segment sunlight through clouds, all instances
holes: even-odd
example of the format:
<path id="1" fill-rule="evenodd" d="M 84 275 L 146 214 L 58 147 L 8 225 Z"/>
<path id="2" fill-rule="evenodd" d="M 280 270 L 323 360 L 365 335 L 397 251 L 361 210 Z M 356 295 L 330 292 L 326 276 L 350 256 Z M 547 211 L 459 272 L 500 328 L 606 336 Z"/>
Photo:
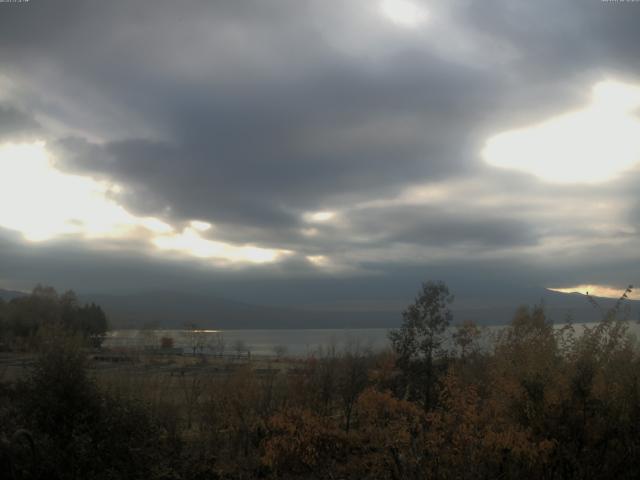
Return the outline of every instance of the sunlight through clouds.
<path id="1" fill-rule="evenodd" d="M 155 246 L 161 250 L 174 251 L 188 254 L 196 257 L 208 259 L 217 259 L 225 261 L 234 262 L 268 263 L 273 262 L 292 252 L 285 250 L 268 249 L 251 246 L 237 246 L 204 238 L 200 234 L 198 229 L 193 227 L 186 227 L 183 232 L 155 237 L 152 242 Z"/>
<path id="2" fill-rule="evenodd" d="M 176 233 L 174 227 L 155 217 L 137 217 L 116 203 L 109 195 L 121 191 L 120 186 L 77 175 L 65 174 L 53 167 L 44 142 L 26 144 L 5 143 L 0 148 L 0 227 L 20 232 L 28 242 L 41 242 L 63 236 L 78 236 L 89 239 L 104 238 L 132 239 L 141 235 L 141 230 L 151 238 L 152 245 L 161 250 L 172 250 L 200 258 L 214 258 L 230 262 L 266 263 L 275 261 L 288 252 L 283 250 L 267 249 L 250 246 L 236 246 L 203 238 L 200 234 L 212 228 L 210 223 L 194 219 L 181 233 Z"/>
<path id="3" fill-rule="evenodd" d="M 6 144 L 0 147 L 0 203 L 4 206 L 0 211 L 0 226 L 21 232 L 28 241 L 43 241 L 65 234 L 77 234 L 87 237 L 118 236 L 138 225 L 153 231 L 164 230 L 168 227 L 157 219 L 137 219 L 107 197 L 111 186 L 105 183 L 74 175 L 63 174 L 52 167 L 43 142 L 29 144 Z"/>
<path id="4" fill-rule="evenodd" d="M 328 263 L 328 259 L 323 255 L 308 255 L 306 257 L 308 261 L 317 266 L 324 266 Z"/>
<path id="5" fill-rule="evenodd" d="M 383 0 L 380 4 L 380 11 L 382 15 L 393 23 L 399 26 L 409 28 L 414 28 L 425 22 L 428 18 L 428 15 L 425 9 L 417 4 L 407 0 Z"/>
<path id="6" fill-rule="evenodd" d="M 190 226 L 194 229 L 198 231 L 203 232 L 210 230 L 212 226 L 210 223 L 202 221 L 194 220 L 190 222 Z"/>
<path id="7" fill-rule="evenodd" d="M 625 291 L 625 287 L 615 287 L 603 285 L 584 284 L 571 287 L 561 288 L 549 288 L 549 290 L 562 293 L 579 293 L 584 295 L 588 294 L 595 297 L 612 298 L 617 299 L 621 297 Z M 640 300 L 640 294 L 632 290 L 631 294 L 628 295 L 630 299 L 636 300 Z"/>
<path id="8" fill-rule="evenodd" d="M 534 175 L 548 182 L 561 183 L 599 183 L 614 179 L 621 173 L 640 163 L 640 120 L 636 111 L 640 104 L 640 87 L 611 81 L 597 83 L 592 90 L 592 103 L 582 110 L 561 115 L 534 126 L 501 133 L 487 140 L 482 156 L 487 163 L 493 166 L 520 170 Z"/>
<path id="9" fill-rule="evenodd" d="M 310 223 L 323 223 L 331 220 L 335 218 L 337 212 L 329 211 L 319 211 L 315 212 L 308 212 L 303 216 L 305 220 Z"/>

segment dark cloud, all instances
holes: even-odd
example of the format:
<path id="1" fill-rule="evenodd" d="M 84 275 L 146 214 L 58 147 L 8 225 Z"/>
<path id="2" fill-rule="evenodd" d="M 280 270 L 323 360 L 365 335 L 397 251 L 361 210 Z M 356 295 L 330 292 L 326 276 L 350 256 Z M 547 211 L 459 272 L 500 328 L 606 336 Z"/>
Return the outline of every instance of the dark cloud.
<path id="1" fill-rule="evenodd" d="M 64 75 L 72 84 L 51 87 L 72 103 L 71 86 L 84 102 L 88 84 L 95 93 L 85 105 L 98 117 L 109 114 L 113 107 L 103 107 L 105 97 L 124 106 L 122 110 L 164 132 L 160 141 L 128 137 L 109 143 L 83 160 L 83 165 L 130 186 L 128 204 L 153 214 L 169 205 L 175 215 L 229 223 L 292 224 L 300 211 L 369 195 L 371 190 L 393 192 L 415 177 L 435 179 L 460 173 L 468 165 L 472 145 L 459 136 L 460 130 L 471 131 L 498 93 L 492 77 L 483 72 L 444 60 L 418 44 L 407 45 L 399 51 L 379 58 L 347 56 L 331 44 L 332 26 L 333 10 L 286 1 L 266 9 L 257 2 L 250 7 L 224 3 L 213 5 L 194 3 L 187 9 L 168 3 L 152 3 L 148 15 L 123 15 L 119 6 L 81 5 L 46 7 L 9 11 L 5 50 L 8 55 L 28 55 L 37 70 L 48 76 Z M 34 29 L 37 21 L 48 17 L 50 28 L 38 35 Z M 320 27 L 306 14 L 310 8 L 320 15 Z M 52 58 L 56 61 L 44 69 L 38 57 Z M 191 67 L 178 75 L 171 70 L 184 63 Z M 106 153 L 111 161 L 95 161 Z M 61 17 L 60 10 L 70 10 L 69 16 Z M 235 42 L 243 43 L 240 49 L 232 48 Z M 205 29 L 200 19 L 207 18 Z M 107 121 L 91 120 L 98 125 Z"/>
<path id="2" fill-rule="evenodd" d="M 536 244 L 537 236 L 525 222 L 512 219 L 474 218 L 448 218 L 440 216 L 440 218 L 418 220 L 413 226 L 409 218 L 396 235 L 391 235 L 389 240 L 424 245 L 434 245 L 443 246 L 456 245 L 461 243 L 494 248 Z"/>
<path id="3" fill-rule="evenodd" d="M 5 105 L 0 102 L 0 141 L 11 141 L 15 142 L 32 140 L 37 134 L 41 132 L 41 128 L 37 121 L 30 115 L 10 105 Z"/>
<path id="4" fill-rule="evenodd" d="M 404 62 L 389 66 L 376 78 L 369 78 L 365 72 L 344 73 L 336 72 L 319 79 L 309 78 L 290 86 L 264 86 L 258 81 L 243 89 L 201 90 L 187 94 L 173 93 L 174 110 L 168 112 L 173 139 L 161 142 L 138 139 L 116 141 L 90 150 L 73 163 L 68 160 L 66 165 L 109 176 L 131 187 L 130 205 L 156 214 L 169 204 L 175 215 L 227 223 L 258 223 L 279 228 L 285 223 L 294 224 L 302 212 L 342 204 L 345 199 L 367 198 L 374 189 L 378 194 L 395 192 L 410 179 L 423 178 L 432 180 L 458 174 L 467 168 L 471 145 L 464 150 L 458 131 L 446 127 L 457 117 L 458 128 L 472 129 L 470 122 L 478 115 L 464 109 L 484 102 L 481 81 L 474 82 L 473 76 L 435 60 L 425 68 L 412 68 Z M 106 162 L 95 160 L 107 156 Z"/>
<path id="5" fill-rule="evenodd" d="M 345 301 L 395 301 L 404 306 L 411 301 L 420 283 L 426 279 L 442 279 L 448 283 L 457 297 L 456 304 L 505 304 L 505 298 L 516 303 L 534 303 L 539 301 L 540 286 L 556 286 L 585 283 L 623 285 L 638 280 L 637 265 L 625 259 L 621 259 L 612 251 L 584 257 L 578 262 L 571 260 L 547 262 L 542 259 L 467 259 L 427 262 L 420 265 L 399 265 L 381 260 L 367 264 L 377 274 L 333 275 L 315 273 L 304 267 L 296 260 L 287 266 L 276 265 L 231 269 L 217 268 L 194 261 L 180 261 L 156 257 L 137 250 L 139 244 L 120 249 L 103 249 L 66 241 L 24 244 L 18 236 L 0 229 L 0 286 L 29 290 L 38 282 L 54 285 L 60 290 L 71 288 L 81 293 L 182 290 L 202 294 L 214 294 L 258 304 L 303 306 L 309 304 L 319 305 Z"/>
<path id="6" fill-rule="evenodd" d="M 514 73 L 524 79 L 531 80 L 531 75 L 546 82 L 557 74 L 573 76 L 587 70 L 606 70 L 626 71 L 630 76 L 639 74 L 632 66 L 636 63 L 637 53 L 634 45 L 640 36 L 636 25 L 640 12 L 632 2 L 609 2 L 593 1 L 583 2 L 543 0 L 536 2 L 511 2 L 507 0 L 490 0 L 482 3 L 459 3 L 462 7 L 457 12 L 461 20 L 470 28 L 485 32 L 513 46 L 518 53 L 513 61 L 520 69 Z"/>
<path id="7" fill-rule="evenodd" d="M 488 125 L 502 129 L 520 126 L 584 106 L 589 101 L 590 93 L 588 87 L 596 82 L 611 78 L 636 83 L 640 81 L 636 46 L 640 40 L 637 23 L 640 19 L 640 9 L 632 2 L 606 2 L 598 0 L 585 2 L 544 0 L 535 2 L 512 2 L 508 0 L 492 0 L 485 2 L 454 2 L 453 14 L 464 30 L 487 36 L 512 53 L 501 66 L 501 73 L 508 84 L 495 104 Z"/>
<path id="8" fill-rule="evenodd" d="M 317 272 L 303 256 L 321 254 L 351 262 L 352 252 L 364 251 L 352 265 L 358 273 L 375 271 L 378 278 L 357 278 L 366 287 L 345 289 L 351 296 L 366 295 L 373 284 L 379 293 L 392 284 L 404 287 L 422 276 L 477 278 L 472 267 L 453 262 L 438 267 L 418 255 L 421 248 L 469 247 L 467 253 L 494 254 L 481 269 L 496 261 L 494 286 L 513 275 L 520 282 L 628 282 L 635 269 L 609 252 L 589 257 L 600 240 L 613 235 L 627 240 L 618 253 L 624 258 L 637 240 L 626 228 L 640 217 L 632 207 L 640 200 L 633 182 L 627 179 L 608 186 L 551 186 L 527 175 L 498 171 L 483 165 L 478 155 L 487 137 L 505 129 L 533 123 L 588 103 L 590 85 L 607 76 L 638 81 L 639 5 L 574 2 L 453 1 L 438 7 L 448 15 L 417 30 L 403 30 L 380 18 L 372 1 L 346 2 L 338 8 L 322 1 L 170 2 L 165 0 L 132 2 L 79 1 L 0 3 L 0 79 L 7 78 L 17 105 L 0 103 L 0 140 L 45 137 L 61 169 L 119 183 L 124 189 L 113 197 L 134 213 L 159 217 L 180 228 L 193 218 L 214 223 L 209 237 L 236 243 L 288 249 L 297 252 L 281 264 L 230 272 L 184 260 L 178 276 L 145 245 L 129 245 L 107 254 L 97 243 L 76 261 L 72 246 L 25 246 L 16 240 L 5 260 L 18 269 L 32 262 L 19 281 L 56 279 L 56 269 L 76 272 L 68 277 L 97 289 L 120 284 L 119 264 L 134 285 L 171 282 L 195 289 L 199 281 L 213 282 L 217 275 L 233 275 L 239 283 L 268 275 L 293 288 L 287 276 L 317 280 L 316 295 L 339 296 L 345 287 L 333 288 L 330 275 Z M 474 179 L 486 187 L 432 206 L 392 205 L 392 200 L 409 186 L 443 184 Z M 548 261 L 536 262 L 548 237 L 592 239 L 559 263 L 555 250 Z M 563 207 L 585 201 L 585 208 L 606 203 L 626 202 L 614 226 L 594 210 L 593 217 Z M 315 225 L 304 221 L 305 211 L 343 210 L 339 221 Z M 430 267 L 406 273 L 411 261 L 422 262 Z M 475 206 L 475 195 L 485 200 L 494 194 L 502 199 Z M 369 201 L 382 202 L 377 208 L 357 207 Z M 404 259 L 394 261 L 397 250 L 405 248 Z M 429 29 L 451 33 L 437 37 Z"/>

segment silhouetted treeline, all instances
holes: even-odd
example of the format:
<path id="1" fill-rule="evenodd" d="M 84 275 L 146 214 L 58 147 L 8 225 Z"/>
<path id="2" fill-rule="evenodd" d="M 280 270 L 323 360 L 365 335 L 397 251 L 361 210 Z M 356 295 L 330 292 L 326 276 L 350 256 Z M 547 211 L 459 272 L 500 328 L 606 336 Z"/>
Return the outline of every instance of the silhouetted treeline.
<path id="1" fill-rule="evenodd" d="M 91 346 L 100 346 L 108 327 L 107 318 L 101 307 L 93 303 L 81 305 L 75 293 L 70 290 L 60 295 L 51 287 L 38 285 L 33 290 L 31 294 L 15 298 L 7 302 L 0 298 L 0 343 L 7 349 L 28 349 L 33 347 L 36 334 L 39 329 L 57 325 L 69 332 L 78 333 L 88 340 Z"/>
<path id="2" fill-rule="evenodd" d="M 30 376 L 22 381 L 1 386 L 0 405 L 3 468 L 15 478 L 153 479 L 281 478 L 286 479 L 483 479 L 504 478 L 581 479 L 636 478 L 640 469 L 640 350 L 628 330 L 623 299 L 595 326 L 554 328 L 541 307 L 518 309 L 511 323 L 496 336 L 489 347 L 481 347 L 483 333 L 471 323 L 458 324 L 451 335 L 446 327 L 452 321 L 448 306 L 453 298 L 444 284 L 426 283 L 403 315 L 403 326 L 390 337 L 392 348 L 376 355 L 354 342 L 341 351 L 326 349 L 304 360 L 289 360 L 287 372 L 247 365 L 230 373 L 214 374 L 206 369 L 184 368 L 178 377 L 164 377 L 116 375 L 109 382 L 92 373 L 79 346 L 82 339 L 59 330 L 42 333 L 41 354 Z"/>

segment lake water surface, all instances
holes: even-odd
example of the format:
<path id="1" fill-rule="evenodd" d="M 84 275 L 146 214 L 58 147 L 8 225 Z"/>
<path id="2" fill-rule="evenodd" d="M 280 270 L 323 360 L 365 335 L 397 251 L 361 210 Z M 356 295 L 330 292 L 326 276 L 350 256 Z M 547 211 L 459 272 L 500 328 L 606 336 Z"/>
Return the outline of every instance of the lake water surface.
<path id="1" fill-rule="evenodd" d="M 127 348 L 160 346 L 163 337 L 172 339 L 174 346 L 181 349 L 186 353 L 191 353 L 195 350 L 206 354 L 244 352 L 248 351 L 256 355 L 272 355 L 284 353 L 297 356 L 317 353 L 322 349 L 334 348 L 338 351 L 350 348 L 381 350 L 389 345 L 387 336 L 389 329 L 374 328 L 372 329 L 321 329 L 207 330 L 192 331 L 188 330 L 117 330 L 109 332 L 103 345 L 107 348 L 123 347 Z"/>
<path id="2" fill-rule="evenodd" d="M 159 348 L 163 338 L 170 338 L 174 347 L 186 353 L 194 353 L 213 354 L 217 353 L 232 354 L 239 352 L 249 352 L 253 355 L 279 355 L 283 354 L 301 356 L 317 354 L 328 349 L 335 349 L 339 352 L 349 349 L 367 349 L 379 351 L 389 347 L 388 333 L 390 329 L 381 328 L 368 329 L 295 329 L 225 330 L 116 330 L 109 332 L 103 346 L 107 348 Z M 483 327 L 483 338 L 481 342 L 487 345 L 491 340 L 504 326 Z M 629 331 L 640 338 L 640 325 L 635 322 L 629 322 Z M 592 326 L 596 324 L 575 324 L 574 328 L 578 334 L 586 326 Z M 555 328 L 561 328 L 563 324 L 557 324 Z"/>

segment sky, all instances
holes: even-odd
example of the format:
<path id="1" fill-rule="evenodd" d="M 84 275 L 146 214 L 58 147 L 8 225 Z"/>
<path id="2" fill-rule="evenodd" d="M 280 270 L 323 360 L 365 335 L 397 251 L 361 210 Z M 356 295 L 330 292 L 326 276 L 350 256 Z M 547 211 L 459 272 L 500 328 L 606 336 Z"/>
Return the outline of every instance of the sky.
<path id="1" fill-rule="evenodd" d="M 98 1 L 32 0 L 21 3 L 0 3 L 0 287 L 27 290 L 39 282 L 83 292 L 129 292 L 155 289 L 209 292 L 251 302 L 325 307 L 336 305 L 386 306 L 411 298 L 423 280 L 444 280 L 462 297 L 495 298 L 539 287 L 615 296 L 640 279 L 640 1 L 395 0 Z"/>

